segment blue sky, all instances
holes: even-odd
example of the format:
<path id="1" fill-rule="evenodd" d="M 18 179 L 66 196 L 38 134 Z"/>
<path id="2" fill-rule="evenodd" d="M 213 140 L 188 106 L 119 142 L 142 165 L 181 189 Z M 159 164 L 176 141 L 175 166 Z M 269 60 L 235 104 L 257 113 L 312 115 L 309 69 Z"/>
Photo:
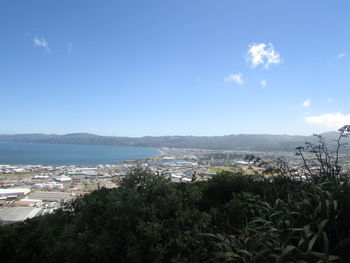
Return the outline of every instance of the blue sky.
<path id="1" fill-rule="evenodd" d="M 349 92 L 350 76 L 350 1 L 323 0 L 307 1 L 291 0 L 287 1 L 187 0 L 130 0 L 126 1 L 54 0 L 1 0 L 0 5 L 0 124 L 0 133 L 32 133 L 36 132 L 55 133 L 87 132 L 105 135 L 129 136 L 160 135 L 219 135 L 245 133 L 295 134 L 309 134 L 333 130 L 344 124 L 350 124 Z"/>

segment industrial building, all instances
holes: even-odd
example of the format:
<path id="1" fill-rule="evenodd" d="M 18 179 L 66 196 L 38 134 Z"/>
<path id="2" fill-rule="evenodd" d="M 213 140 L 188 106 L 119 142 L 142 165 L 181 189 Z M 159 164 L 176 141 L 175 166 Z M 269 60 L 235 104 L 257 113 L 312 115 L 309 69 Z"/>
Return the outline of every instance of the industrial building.
<path id="1" fill-rule="evenodd" d="M 0 199 L 4 199 L 17 198 L 21 196 L 23 196 L 29 193 L 30 193 L 31 190 L 28 188 L 9 188 L 7 189 L 0 189 Z"/>
<path id="2" fill-rule="evenodd" d="M 71 194 L 66 192 L 52 192 L 36 191 L 38 192 L 34 192 L 29 195 L 28 198 L 32 199 L 36 199 L 41 200 L 45 202 L 57 202 L 66 201 L 72 198 Z"/>
<path id="3" fill-rule="evenodd" d="M 39 214 L 39 213 L 42 209 L 41 208 L 31 207 L 25 207 L 20 206 L 16 207 L 5 207 L 0 210 L 0 221 L 1 221 L 5 223 L 13 223 L 20 222 L 27 219 L 32 218 Z"/>

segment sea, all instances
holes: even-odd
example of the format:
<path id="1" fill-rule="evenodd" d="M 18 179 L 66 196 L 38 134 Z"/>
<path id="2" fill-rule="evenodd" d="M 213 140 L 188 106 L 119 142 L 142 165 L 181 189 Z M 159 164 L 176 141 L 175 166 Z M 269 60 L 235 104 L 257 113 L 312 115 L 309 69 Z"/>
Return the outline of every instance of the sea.
<path id="1" fill-rule="evenodd" d="M 153 148 L 143 147 L 113 146 L 89 145 L 59 144 L 29 143 L 0 142 L 0 164 L 9 165 L 48 165 L 55 166 L 68 165 L 89 166 L 93 166 L 101 164 L 113 164 L 117 161 L 141 159 L 159 155 L 160 153 L 157 149 Z"/>

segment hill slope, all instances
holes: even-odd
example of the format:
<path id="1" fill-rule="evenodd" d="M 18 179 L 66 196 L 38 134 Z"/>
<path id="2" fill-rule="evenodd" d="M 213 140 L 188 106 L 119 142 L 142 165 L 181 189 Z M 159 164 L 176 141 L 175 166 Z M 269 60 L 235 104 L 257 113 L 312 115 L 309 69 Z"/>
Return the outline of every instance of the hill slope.
<path id="1" fill-rule="evenodd" d="M 130 137 L 102 136 L 85 133 L 73 133 L 64 135 L 48 134 L 27 134 L 5 135 L 0 135 L 0 141 L 22 142 L 39 143 L 68 144 L 103 145 L 129 146 L 152 147 L 187 148 L 218 150 L 236 150 L 259 151 L 294 151 L 296 147 L 302 145 L 307 141 L 315 141 L 314 136 L 271 135 L 261 134 L 246 134 L 219 136 L 166 136 L 154 137 L 148 136 L 136 138 Z M 337 138 L 337 132 L 324 133 L 324 137 L 330 142 Z"/>

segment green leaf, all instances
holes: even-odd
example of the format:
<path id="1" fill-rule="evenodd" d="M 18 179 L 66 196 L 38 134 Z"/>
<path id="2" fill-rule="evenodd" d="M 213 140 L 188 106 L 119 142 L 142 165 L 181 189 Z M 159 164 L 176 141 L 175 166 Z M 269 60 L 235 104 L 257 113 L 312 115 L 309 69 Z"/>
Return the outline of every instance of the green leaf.
<path id="1" fill-rule="evenodd" d="M 324 249 L 327 254 L 329 250 L 329 240 L 326 232 L 323 232 Z"/>
<path id="2" fill-rule="evenodd" d="M 333 261 L 341 259 L 340 258 L 340 257 L 333 255 L 329 255 L 328 259 L 330 260 L 328 261 Z"/>
<path id="3" fill-rule="evenodd" d="M 320 262 L 327 262 L 328 260 L 328 258 L 326 254 L 317 252 L 311 252 L 311 256 L 312 255 L 316 257 L 322 261 L 317 261 Z"/>
<path id="4" fill-rule="evenodd" d="M 317 237 L 316 233 L 309 242 L 308 247 L 308 251 L 307 249 L 308 253 L 310 253 L 316 241 Z"/>
<path id="5" fill-rule="evenodd" d="M 282 256 L 286 256 L 290 251 L 291 253 L 291 251 L 296 249 L 296 247 L 292 245 L 287 245 L 285 249 L 283 251 L 281 255 Z"/>
<path id="6" fill-rule="evenodd" d="M 327 223 L 328 221 L 328 219 L 324 219 L 318 226 L 319 231 L 323 230 L 323 229 Z"/>

